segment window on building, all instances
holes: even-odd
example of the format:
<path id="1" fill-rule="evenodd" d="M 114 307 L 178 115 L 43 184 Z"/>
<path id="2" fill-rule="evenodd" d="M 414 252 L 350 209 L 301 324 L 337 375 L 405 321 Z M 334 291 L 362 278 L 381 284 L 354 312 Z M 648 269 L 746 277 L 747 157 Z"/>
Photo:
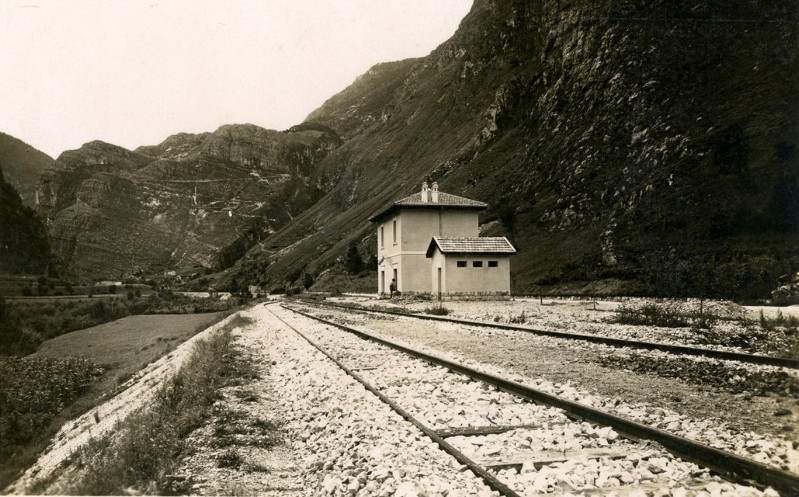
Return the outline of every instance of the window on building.
<path id="1" fill-rule="evenodd" d="M 397 223 L 395 219 L 393 222 L 392 229 L 393 227 L 393 244 L 396 244 L 397 242 Z"/>
<path id="2" fill-rule="evenodd" d="M 381 249 L 384 245 L 384 228 L 382 225 L 380 228 L 380 243 Z"/>
<path id="3" fill-rule="evenodd" d="M 473 261 L 473 267 L 483 267 L 483 261 Z"/>
<path id="4" fill-rule="evenodd" d="M 467 267 L 467 261 L 457 261 L 457 267 L 461 268 L 462 267 Z"/>
<path id="5" fill-rule="evenodd" d="M 488 267 L 498 267 L 498 261 L 488 261 Z"/>

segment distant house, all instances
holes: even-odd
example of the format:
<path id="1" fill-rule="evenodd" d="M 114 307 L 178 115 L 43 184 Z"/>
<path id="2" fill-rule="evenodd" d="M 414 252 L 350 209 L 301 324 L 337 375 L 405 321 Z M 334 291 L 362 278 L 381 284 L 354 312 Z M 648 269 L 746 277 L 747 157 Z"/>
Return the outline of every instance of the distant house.
<path id="1" fill-rule="evenodd" d="M 430 189 L 425 182 L 420 192 L 397 201 L 369 219 L 377 225 L 378 292 L 381 296 L 389 293 L 392 279 L 396 281 L 397 290 L 404 293 L 427 293 L 442 297 L 507 294 L 510 290 L 510 256 L 516 251 L 505 237 L 479 237 L 478 213 L 489 206 L 485 203 L 438 191 L 437 182 Z"/>

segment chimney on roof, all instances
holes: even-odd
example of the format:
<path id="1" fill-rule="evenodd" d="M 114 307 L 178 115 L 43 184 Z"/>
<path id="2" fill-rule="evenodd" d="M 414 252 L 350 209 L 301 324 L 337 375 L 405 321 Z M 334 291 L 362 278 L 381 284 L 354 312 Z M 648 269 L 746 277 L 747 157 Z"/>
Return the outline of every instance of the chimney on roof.
<path id="1" fill-rule="evenodd" d="M 431 197 L 431 202 L 436 203 L 438 203 L 439 199 L 438 185 L 436 181 L 432 184 Z"/>
<path id="2" fill-rule="evenodd" d="M 429 191 L 427 182 L 422 183 L 421 198 L 421 202 L 426 203 L 428 202 L 428 191 Z"/>

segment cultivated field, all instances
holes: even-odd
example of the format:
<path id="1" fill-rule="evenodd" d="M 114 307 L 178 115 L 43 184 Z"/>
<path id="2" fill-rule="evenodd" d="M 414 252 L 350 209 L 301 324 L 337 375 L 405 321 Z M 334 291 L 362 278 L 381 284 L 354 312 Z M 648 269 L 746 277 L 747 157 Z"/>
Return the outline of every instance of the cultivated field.
<path id="1" fill-rule="evenodd" d="M 222 318 L 226 312 L 203 314 L 161 315 L 137 315 L 59 336 L 44 342 L 36 353 L 23 357 L 0 357 L 0 488 L 9 483 L 20 469 L 32 463 L 37 452 L 41 450 L 64 422 L 88 410 L 115 392 L 124 382 L 141 369 L 175 348 L 179 344 Z"/>
<path id="2" fill-rule="evenodd" d="M 224 313 L 203 314 L 149 315 L 130 316 L 111 322 L 59 336 L 45 342 L 34 355 L 52 358 L 77 357 L 89 360 L 103 368 L 104 372 L 94 389 L 104 393 L 113 391 L 114 387 L 123 383 L 134 373 L 171 350 L 191 336 L 221 319 Z"/>

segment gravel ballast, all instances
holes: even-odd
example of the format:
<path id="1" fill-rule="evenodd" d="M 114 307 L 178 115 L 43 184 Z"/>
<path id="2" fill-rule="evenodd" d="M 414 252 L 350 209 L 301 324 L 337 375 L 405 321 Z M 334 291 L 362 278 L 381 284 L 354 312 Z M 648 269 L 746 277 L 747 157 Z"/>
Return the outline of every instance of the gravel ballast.
<path id="1" fill-rule="evenodd" d="M 485 436 L 453 437 L 448 440 L 473 460 L 490 463 L 499 457 L 497 476 L 523 495 L 535 495 L 542 492 L 576 492 L 606 490 L 627 485 L 626 492 L 635 487 L 657 486 L 664 488 L 712 487 L 722 495 L 762 495 L 758 490 L 729 483 L 710 476 L 706 471 L 693 464 L 675 458 L 662 449 L 647 442 L 638 443 L 623 439 L 610 428 L 568 420 L 560 410 L 530 403 L 425 362 L 357 338 L 350 334 L 331 327 L 321 327 L 302 317 L 297 317 L 292 320 L 340 360 L 350 367 L 363 369 L 361 373 L 366 380 L 405 408 L 426 425 L 439 430 L 456 427 L 495 425 L 525 425 L 527 428 Z M 546 453 L 571 455 L 560 460 L 538 467 L 532 463 Z M 523 464 L 507 466 L 507 459 L 514 461 L 514 457 Z M 669 492 L 660 495 L 673 495 Z"/>
<path id="2" fill-rule="evenodd" d="M 410 318 L 380 316 L 376 320 L 365 314 L 356 314 L 320 307 L 312 312 L 341 320 L 387 339 L 406 343 L 410 346 L 443 356 L 499 376 L 522 380 L 529 386 L 666 430 L 697 441 L 793 472 L 799 471 L 799 455 L 792 431 L 785 432 L 773 423 L 790 423 L 791 413 L 778 416 L 779 410 L 767 410 L 767 418 L 758 418 L 745 427 L 737 420 L 746 416 L 763 410 L 763 406 L 741 396 L 693 386 L 678 380 L 603 368 L 598 365 L 599 358 L 607 355 L 608 347 L 500 330 L 490 331 L 444 322 L 421 321 Z M 735 412 L 719 406 L 729 406 L 730 400 L 739 406 Z M 755 398 L 765 404 L 773 398 Z"/>
<path id="3" fill-rule="evenodd" d="M 427 496 L 497 495 L 409 422 L 401 417 L 298 335 L 283 325 L 276 324 L 272 311 L 292 324 L 292 313 L 274 306 L 257 308 L 254 312 L 273 341 L 268 352 L 274 362 L 272 369 L 273 385 L 278 395 L 293 449 L 300 458 L 305 477 L 305 487 L 311 495 L 411 496 L 424 492 Z M 306 321 L 302 326 L 304 331 L 313 326 Z"/>

